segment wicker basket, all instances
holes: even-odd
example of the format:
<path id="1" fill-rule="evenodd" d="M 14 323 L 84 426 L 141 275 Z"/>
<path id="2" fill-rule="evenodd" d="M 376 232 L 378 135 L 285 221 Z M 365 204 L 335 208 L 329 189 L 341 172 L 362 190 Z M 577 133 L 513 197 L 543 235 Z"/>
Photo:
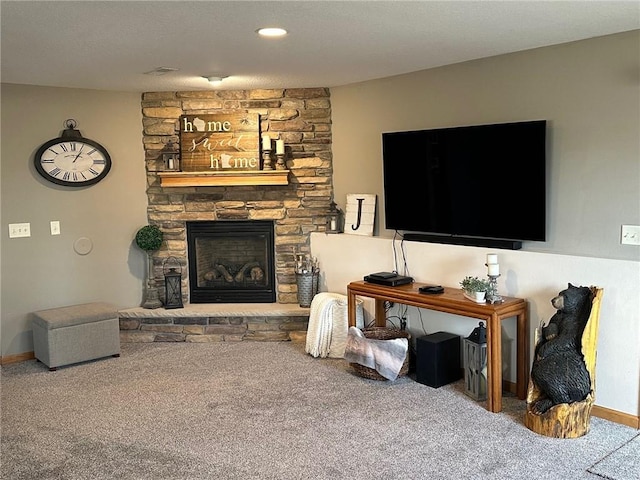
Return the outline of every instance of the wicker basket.
<path id="1" fill-rule="evenodd" d="M 382 327 L 373 327 L 361 330 L 366 338 L 378 340 L 390 340 L 398 338 L 406 338 L 410 340 L 411 336 L 409 332 L 401 330 Z M 373 369 L 353 362 L 349 364 L 354 370 L 356 374 L 362 377 L 375 380 L 388 380 Z M 409 349 L 402 366 L 399 372 L 398 377 L 407 375 L 409 368 Z"/>

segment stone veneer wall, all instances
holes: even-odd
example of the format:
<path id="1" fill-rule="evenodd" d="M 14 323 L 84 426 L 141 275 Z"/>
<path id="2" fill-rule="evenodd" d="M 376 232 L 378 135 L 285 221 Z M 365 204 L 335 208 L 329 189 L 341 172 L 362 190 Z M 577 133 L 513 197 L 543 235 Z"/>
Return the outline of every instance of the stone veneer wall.
<path id="1" fill-rule="evenodd" d="M 147 174 L 148 223 L 158 225 L 164 233 L 163 247 L 153 255 L 154 278 L 163 298 L 163 263 L 168 256 L 176 257 L 182 265 L 184 303 L 188 302 L 188 275 L 186 235 L 186 221 L 211 220 L 273 220 L 275 224 L 277 303 L 298 303 L 294 253 L 310 254 L 310 232 L 325 231 L 326 217 L 332 197 L 331 108 L 328 88 L 229 91 L 151 92 L 143 94 L 142 101 L 145 158 Z M 163 169 L 162 150 L 168 143 L 179 144 L 179 119 L 180 115 L 232 113 L 239 112 L 259 113 L 262 133 L 284 140 L 286 147 L 286 167 L 290 170 L 288 186 L 162 187 L 157 172 Z"/>

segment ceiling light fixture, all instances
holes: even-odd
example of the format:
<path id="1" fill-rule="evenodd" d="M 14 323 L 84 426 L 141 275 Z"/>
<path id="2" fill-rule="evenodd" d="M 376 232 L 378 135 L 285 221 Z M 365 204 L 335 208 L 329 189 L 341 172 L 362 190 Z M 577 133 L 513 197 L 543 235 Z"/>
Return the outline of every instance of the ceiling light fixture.
<path id="1" fill-rule="evenodd" d="M 288 33 L 285 29 L 276 27 L 264 27 L 266 28 L 261 28 L 257 30 L 257 32 L 260 36 L 267 37 L 280 37 L 284 36 Z"/>
<path id="2" fill-rule="evenodd" d="M 228 77 L 220 76 L 207 76 L 203 77 L 206 78 L 209 82 L 210 84 L 215 85 L 220 85 L 225 78 L 227 78 Z"/>

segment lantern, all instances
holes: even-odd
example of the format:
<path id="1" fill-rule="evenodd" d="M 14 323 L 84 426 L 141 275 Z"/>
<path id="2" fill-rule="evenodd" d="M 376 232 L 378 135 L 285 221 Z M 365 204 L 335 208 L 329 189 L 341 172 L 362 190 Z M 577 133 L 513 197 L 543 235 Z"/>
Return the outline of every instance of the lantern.
<path id="1" fill-rule="evenodd" d="M 164 308 L 166 309 L 183 308 L 181 287 L 182 271 L 180 264 L 175 257 L 168 257 L 163 264 L 163 272 L 165 280 L 165 303 Z M 170 266 L 171 261 L 178 265 L 176 266 Z"/>
<path id="2" fill-rule="evenodd" d="M 173 143 L 169 142 L 163 150 L 162 156 L 164 168 L 165 171 L 180 171 L 179 158 L 179 152 L 174 151 Z"/>
<path id="3" fill-rule="evenodd" d="M 465 387 L 465 394 L 479 401 L 486 399 L 487 389 L 486 369 L 487 359 L 486 329 L 482 321 L 478 325 L 469 336 L 463 340 L 463 356 Z"/>
<path id="4" fill-rule="evenodd" d="M 333 200 L 330 204 L 330 209 L 327 218 L 326 229 L 326 233 L 342 233 L 343 216 L 343 212 L 338 208 L 336 203 Z"/>

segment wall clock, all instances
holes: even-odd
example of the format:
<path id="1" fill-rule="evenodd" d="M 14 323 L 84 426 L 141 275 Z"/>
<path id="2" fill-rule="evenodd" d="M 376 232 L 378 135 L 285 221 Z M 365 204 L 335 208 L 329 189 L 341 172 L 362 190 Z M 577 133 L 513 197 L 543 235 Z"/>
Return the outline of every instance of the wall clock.
<path id="1" fill-rule="evenodd" d="M 35 167 L 39 174 L 49 181 L 61 185 L 73 187 L 82 187 L 95 184 L 105 178 L 111 168 L 111 159 L 106 149 L 97 142 L 83 137 L 79 131 L 75 129 L 77 124 L 75 120 L 69 118 L 65 123 L 65 128 L 60 137 L 47 141 L 37 151 L 34 158 Z"/>

